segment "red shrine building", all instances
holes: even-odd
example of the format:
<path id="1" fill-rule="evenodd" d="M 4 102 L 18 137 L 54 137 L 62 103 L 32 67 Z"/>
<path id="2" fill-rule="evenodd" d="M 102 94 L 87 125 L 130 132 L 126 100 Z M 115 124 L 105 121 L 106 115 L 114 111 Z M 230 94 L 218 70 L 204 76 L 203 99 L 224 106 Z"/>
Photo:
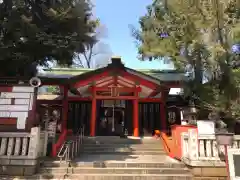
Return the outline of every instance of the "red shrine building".
<path id="1" fill-rule="evenodd" d="M 85 136 L 110 136 L 125 134 L 136 137 L 153 135 L 155 130 L 167 130 L 171 124 L 181 124 L 180 107 L 186 106 L 186 102 L 178 95 L 169 95 L 170 88 L 179 88 L 185 77 L 183 72 L 169 71 L 158 71 L 150 70 L 143 72 L 128 68 L 123 65 L 120 58 L 112 58 L 112 62 L 105 67 L 94 70 L 84 70 L 80 73 L 78 69 L 64 69 L 64 68 L 49 70 L 39 76 L 42 82 L 42 86 L 59 86 L 61 90 L 60 95 L 38 95 L 37 105 L 37 109 L 41 109 L 44 105 L 50 105 L 61 110 L 61 133 L 71 132 L 76 133 L 82 125 L 85 127 Z M 175 113 L 171 115 L 170 111 Z"/>
<path id="2" fill-rule="evenodd" d="M 56 68 L 51 70 L 47 70 L 43 73 L 38 75 L 39 84 L 32 84 L 29 78 L 23 79 L 15 78 L 0 78 L 0 132 L 29 132 L 33 126 L 39 126 L 44 130 L 48 130 L 48 141 L 52 143 L 52 155 L 56 156 L 59 149 L 65 141 L 68 133 L 75 134 L 84 126 L 84 136 L 133 136 L 138 137 L 154 135 L 156 130 L 170 132 L 171 125 L 182 125 L 185 119 L 181 110 L 189 104 L 179 95 L 169 93 L 172 88 L 181 88 L 182 83 L 185 79 L 184 73 L 175 71 L 140 70 L 136 70 L 125 67 L 120 58 L 116 57 L 105 67 L 94 70 L 67 68 Z M 50 94 L 41 93 L 41 89 L 57 86 L 59 91 Z"/>

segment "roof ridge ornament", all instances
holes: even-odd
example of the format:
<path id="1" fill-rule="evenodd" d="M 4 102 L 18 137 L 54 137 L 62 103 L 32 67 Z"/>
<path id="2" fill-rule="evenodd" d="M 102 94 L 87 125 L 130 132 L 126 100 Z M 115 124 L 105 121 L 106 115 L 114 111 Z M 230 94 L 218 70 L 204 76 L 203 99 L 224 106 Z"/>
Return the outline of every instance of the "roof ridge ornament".
<path id="1" fill-rule="evenodd" d="M 124 65 L 121 60 L 121 57 L 119 56 L 113 56 L 111 59 L 111 64 L 109 64 L 110 66 L 119 68 L 120 67 L 124 67 Z"/>

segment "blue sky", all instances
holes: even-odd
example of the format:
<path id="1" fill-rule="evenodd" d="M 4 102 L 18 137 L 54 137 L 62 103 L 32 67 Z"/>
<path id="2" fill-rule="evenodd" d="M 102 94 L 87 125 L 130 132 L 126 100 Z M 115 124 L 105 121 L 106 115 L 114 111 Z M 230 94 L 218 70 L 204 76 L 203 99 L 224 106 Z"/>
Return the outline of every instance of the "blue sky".
<path id="1" fill-rule="evenodd" d="M 137 50 L 135 42 L 134 44 L 134 39 L 131 35 L 129 25 L 133 25 L 135 27 L 139 27 L 138 24 L 139 17 L 146 13 L 146 6 L 150 4 L 152 0 L 93 0 L 95 7 L 94 12 L 97 17 L 100 18 L 101 23 L 107 28 L 107 36 L 102 40 L 109 45 L 112 51 L 114 56 L 121 56 L 126 66 L 136 69 L 166 69 L 170 66 L 165 65 L 161 62 L 157 61 L 147 62 L 149 61 L 142 62 L 137 59 Z"/>

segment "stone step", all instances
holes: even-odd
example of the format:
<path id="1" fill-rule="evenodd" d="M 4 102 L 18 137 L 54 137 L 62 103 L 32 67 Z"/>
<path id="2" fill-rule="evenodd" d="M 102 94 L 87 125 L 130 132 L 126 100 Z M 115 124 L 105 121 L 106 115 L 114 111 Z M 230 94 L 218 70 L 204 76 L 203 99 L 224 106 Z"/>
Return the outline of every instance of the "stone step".
<path id="1" fill-rule="evenodd" d="M 39 175 L 38 179 L 63 179 L 63 178 L 67 180 L 67 179 L 71 180 L 75 179 L 76 180 L 191 180 L 192 178 L 193 177 L 189 174 L 140 174 L 142 175 L 136 174 L 130 174 L 132 175 L 126 174 L 65 174 L 67 175 L 59 174 L 53 174 L 55 175 L 47 174 L 43 174 Z"/>
<path id="2" fill-rule="evenodd" d="M 84 136 L 84 139 L 104 139 L 102 140 L 111 139 L 122 139 L 137 140 L 144 140 L 142 141 L 147 140 L 156 140 L 156 138 L 151 136 L 149 136 L 145 137 L 147 136 L 141 137 L 128 136 L 125 138 L 123 138 L 119 136 L 93 136 L 95 137 L 88 136 Z M 67 136 L 70 137 L 72 136 Z"/>
<path id="3" fill-rule="evenodd" d="M 185 165 L 182 163 L 175 163 L 157 162 L 123 162 L 125 161 L 119 162 L 105 162 L 98 161 L 94 162 L 73 162 L 71 163 L 73 167 L 90 168 L 185 168 Z M 46 161 L 41 165 L 44 167 L 64 167 L 68 166 L 68 165 L 64 163 L 60 163 L 60 161 Z"/>
<path id="4" fill-rule="evenodd" d="M 145 147 L 134 148 L 130 147 L 114 147 L 98 146 L 96 147 L 83 147 L 82 146 L 81 151 L 85 152 L 94 151 L 110 151 L 115 152 L 113 151 L 120 152 L 118 151 L 122 152 L 135 151 L 158 151 L 164 153 L 165 153 L 164 149 L 163 148 L 159 148 L 155 147 L 157 148 L 147 147 L 149 148 Z"/>
<path id="5" fill-rule="evenodd" d="M 111 174 L 53 174 L 36 174 L 38 175 L 30 176 L 20 177 L 0 176 L 0 179 L 7 180 L 11 179 L 22 180 L 37 180 L 35 179 L 42 180 L 192 180 L 192 176 L 188 174 L 183 175 L 183 174 L 168 175 L 150 174 L 151 175 L 145 174 L 138 175 L 140 174 L 130 174 L 132 175 L 124 174 L 113 175 Z"/>
<path id="6" fill-rule="evenodd" d="M 52 174 L 66 173 L 77 174 L 130 174 L 128 175 L 135 174 L 162 174 L 172 174 L 170 175 L 179 174 L 188 174 L 189 172 L 190 171 L 186 168 L 90 168 L 76 167 L 68 168 L 60 167 L 56 167 L 54 168 L 41 168 L 39 173 L 43 174 L 47 173 Z"/>
<path id="7" fill-rule="evenodd" d="M 150 144 L 152 145 L 146 144 L 142 144 L 138 145 L 134 144 L 135 145 L 123 144 L 83 144 L 82 147 L 83 149 L 92 148 L 120 148 L 124 147 L 128 148 L 137 149 L 141 148 L 142 149 L 164 149 L 164 147 L 160 144 Z"/>
<path id="8" fill-rule="evenodd" d="M 86 144 L 111 144 L 109 143 L 114 144 L 156 144 L 154 143 L 158 144 L 159 143 L 160 145 L 161 141 L 159 140 L 157 140 L 153 138 L 151 139 L 132 139 L 128 138 L 112 137 L 85 137 L 83 141 L 85 145 Z"/>
<path id="9" fill-rule="evenodd" d="M 134 151 L 135 150 L 123 149 L 112 149 L 114 150 L 109 149 L 105 149 L 99 150 L 100 149 L 96 149 L 94 150 L 86 150 L 82 152 L 80 152 L 80 155 L 84 155 L 88 156 L 90 154 L 97 154 L 102 155 L 106 154 L 115 155 L 113 154 L 118 155 L 118 154 L 121 155 L 162 155 L 166 156 L 166 155 L 165 151 L 157 151 L 159 150 L 154 151 L 142 150 L 143 151 L 138 150 Z"/>
<path id="10" fill-rule="evenodd" d="M 127 141 L 83 141 L 83 144 L 87 144 L 85 145 L 92 144 L 120 144 L 131 145 L 135 145 L 133 144 L 137 145 L 141 145 L 143 144 L 148 145 L 146 144 L 151 145 L 158 145 L 156 144 L 162 145 L 162 143 L 160 142 L 143 142 L 145 143 L 141 142 L 139 142 L 133 141 L 135 142 Z"/>

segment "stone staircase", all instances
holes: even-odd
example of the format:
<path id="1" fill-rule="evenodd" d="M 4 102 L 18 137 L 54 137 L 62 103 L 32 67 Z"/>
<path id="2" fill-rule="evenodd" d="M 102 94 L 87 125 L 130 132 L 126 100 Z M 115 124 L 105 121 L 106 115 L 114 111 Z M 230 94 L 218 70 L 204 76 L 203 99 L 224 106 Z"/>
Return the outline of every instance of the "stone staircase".
<path id="1" fill-rule="evenodd" d="M 118 137 L 93 137 L 95 138 L 86 137 L 84 140 L 84 144 L 81 154 L 72 162 L 71 167 L 60 165 L 59 161 L 45 161 L 43 167 L 41 167 L 37 179 L 62 179 L 87 180 L 188 180 L 192 179 L 190 172 L 183 164 L 168 157 L 165 153 L 160 140 L 152 139 L 126 139 Z"/>

